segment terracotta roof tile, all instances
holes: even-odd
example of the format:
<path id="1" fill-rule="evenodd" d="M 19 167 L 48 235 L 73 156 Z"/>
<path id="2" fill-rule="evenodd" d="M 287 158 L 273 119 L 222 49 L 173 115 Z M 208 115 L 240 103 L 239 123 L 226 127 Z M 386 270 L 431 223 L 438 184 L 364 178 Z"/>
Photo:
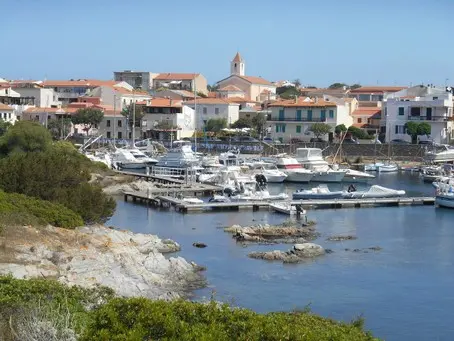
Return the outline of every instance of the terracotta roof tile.
<path id="1" fill-rule="evenodd" d="M 371 117 L 375 115 L 381 115 L 381 111 L 382 111 L 380 107 L 363 107 L 356 109 L 352 114 L 352 116 L 366 116 Z"/>
<path id="2" fill-rule="evenodd" d="M 172 100 L 168 98 L 152 98 L 147 107 L 178 107 L 178 108 L 182 107 L 182 101 L 173 99 L 174 100 Z"/>
<path id="3" fill-rule="evenodd" d="M 272 103 L 267 106 L 270 107 L 336 107 L 336 103 L 331 102 L 320 99 L 316 100 L 312 99 L 310 101 L 306 101 L 305 98 L 298 98 L 297 102 L 294 99 L 290 100 L 277 101 Z"/>
<path id="4" fill-rule="evenodd" d="M 200 98 L 195 101 L 193 100 L 185 102 L 185 104 L 189 104 L 188 105 L 196 103 L 197 104 L 215 104 L 240 105 L 235 102 L 228 101 L 230 100 L 226 98 Z"/>
<path id="5" fill-rule="evenodd" d="M 207 97 L 210 98 L 215 98 L 217 97 L 217 93 L 213 91 L 210 92 L 209 91 Z"/>
<path id="6" fill-rule="evenodd" d="M 108 81 L 102 80 L 83 79 L 80 79 L 78 80 L 46 80 L 41 84 L 45 87 L 90 87 L 92 88 L 104 85 L 107 86 L 113 86 L 121 82 L 109 80 Z"/>
<path id="7" fill-rule="evenodd" d="M 396 92 L 404 89 L 408 87 L 398 86 L 364 86 L 350 91 L 350 94 L 375 93 Z"/>
<path id="8" fill-rule="evenodd" d="M 161 73 L 156 77 L 153 79 L 160 80 L 191 80 L 200 75 L 199 73 Z"/>
<path id="9" fill-rule="evenodd" d="M 238 53 L 240 52 L 237 52 L 233 60 L 231 61 L 236 62 L 242 62 L 243 60 L 240 54 Z"/>
<path id="10" fill-rule="evenodd" d="M 3 110 L 13 110 L 13 108 L 9 106 L 2 103 L 0 103 L 0 109 Z"/>
<path id="11" fill-rule="evenodd" d="M 273 84 L 270 82 L 260 77 L 250 76 L 237 76 L 253 84 L 257 84 L 268 85 L 272 86 Z"/>

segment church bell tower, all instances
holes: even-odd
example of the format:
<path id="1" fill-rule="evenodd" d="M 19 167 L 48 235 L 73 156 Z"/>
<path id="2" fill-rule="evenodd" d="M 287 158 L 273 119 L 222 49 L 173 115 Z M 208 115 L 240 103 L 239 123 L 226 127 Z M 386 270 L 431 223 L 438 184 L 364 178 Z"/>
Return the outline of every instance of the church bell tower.
<path id="1" fill-rule="evenodd" d="M 245 64 L 243 59 L 239 53 L 238 51 L 234 58 L 231 62 L 231 75 L 245 76 Z"/>

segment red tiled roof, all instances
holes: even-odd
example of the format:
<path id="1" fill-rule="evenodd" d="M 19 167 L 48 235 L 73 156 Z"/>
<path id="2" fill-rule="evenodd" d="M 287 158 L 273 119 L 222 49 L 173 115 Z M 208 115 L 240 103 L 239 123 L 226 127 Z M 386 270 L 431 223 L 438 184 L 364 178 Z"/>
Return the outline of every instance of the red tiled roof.
<path id="1" fill-rule="evenodd" d="M 200 98 L 195 101 L 193 100 L 185 102 L 185 104 L 195 104 L 193 103 L 200 104 L 225 104 L 230 105 L 228 104 L 235 105 L 240 105 L 234 102 L 230 102 L 229 99 L 225 98 Z"/>
<path id="2" fill-rule="evenodd" d="M 160 80 L 191 80 L 200 75 L 199 73 L 162 73 L 153 79 Z"/>
<path id="3" fill-rule="evenodd" d="M 351 90 L 349 94 L 355 94 L 374 93 L 396 92 L 406 88 L 408 87 L 398 86 L 364 86 L 359 88 Z"/>
<path id="4" fill-rule="evenodd" d="M 253 84 L 271 85 L 272 85 L 272 83 L 260 77 L 250 76 L 237 76 Z"/>
<path id="5" fill-rule="evenodd" d="M 233 60 L 233 62 L 242 62 L 243 60 L 240 54 L 238 53 L 240 52 L 237 52 Z"/>
<path id="6" fill-rule="evenodd" d="M 352 116 L 364 116 L 371 117 L 376 116 L 380 117 L 381 115 L 381 111 L 382 111 L 380 107 L 363 107 L 356 109 L 352 114 Z"/>
<path id="7" fill-rule="evenodd" d="M 41 84 L 45 87 L 90 87 L 92 88 L 104 85 L 107 86 L 113 86 L 121 82 L 109 80 L 107 81 L 103 80 L 81 79 L 79 80 L 46 80 Z"/>
<path id="8" fill-rule="evenodd" d="M 181 107 L 182 105 L 180 100 L 177 100 L 173 99 L 173 100 L 166 98 L 152 98 L 147 107 Z"/>
<path id="9" fill-rule="evenodd" d="M 3 110 L 11 110 L 12 112 L 13 108 L 9 106 L 2 103 L 0 103 L 0 109 Z"/>
<path id="10" fill-rule="evenodd" d="M 298 98 L 297 102 L 294 99 L 290 100 L 277 101 L 272 103 L 267 106 L 269 107 L 336 107 L 336 103 L 331 102 L 320 99 L 307 101 L 306 102 L 304 98 Z"/>
<path id="11" fill-rule="evenodd" d="M 208 92 L 207 97 L 210 98 L 216 98 L 217 95 L 216 92 L 212 91 L 210 92 Z"/>

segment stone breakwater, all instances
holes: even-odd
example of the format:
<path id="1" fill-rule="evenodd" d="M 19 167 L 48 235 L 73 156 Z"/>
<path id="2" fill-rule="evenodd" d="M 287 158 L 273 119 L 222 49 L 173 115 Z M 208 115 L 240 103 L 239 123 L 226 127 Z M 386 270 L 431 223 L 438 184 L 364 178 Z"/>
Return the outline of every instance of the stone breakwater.
<path id="1" fill-rule="evenodd" d="M 54 278 L 65 284 L 91 287 L 99 285 L 112 288 L 118 295 L 129 297 L 134 296 L 142 296 L 154 299 L 172 299 L 189 296 L 191 290 L 205 286 L 205 279 L 200 273 L 200 267 L 180 257 L 165 257 L 163 253 L 172 253 L 180 250 L 180 246 L 172 240 L 162 240 L 156 236 L 144 234 L 135 234 L 129 231 L 122 231 L 100 226 L 87 226 L 71 230 L 57 228 L 50 226 L 44 228 L 22 227 L 6 227 L 0 237 L 0 274 L 10 274 L 17 278 Z"/>

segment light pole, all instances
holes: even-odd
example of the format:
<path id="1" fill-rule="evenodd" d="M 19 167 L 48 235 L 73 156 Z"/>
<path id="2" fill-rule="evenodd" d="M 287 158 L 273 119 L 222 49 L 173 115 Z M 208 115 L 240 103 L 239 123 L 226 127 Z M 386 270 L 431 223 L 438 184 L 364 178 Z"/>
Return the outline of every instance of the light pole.
<path id="1" fill-rule="evenodd" d="M 116 146 L 116 123 L 117 125 L 116 118 L 116 96 L 114 93 L 114 106 L 113 104 L 114 110 L 113 128 L 113 141 L 114 149 Z"/>
<path id="2" fill-rule="evenodd" d="M 134 147 L 135 137 L 135 89 L 133 89 L 133 116 L 132 133 L 132 147 Z"/>
<path id="3" fill-rule="evenodd" d="M 195 153 L 197 153 L 197 134 L 198 132 L 197 127 L 198 123 L 197 118 L 197 103 L 196 96 L 197 98 L 196 87 L 195 76 L 193 80 L 194 96 L 194 111 L 195 129 L 195 137 L 194 141 L 195 145 Z"/>

